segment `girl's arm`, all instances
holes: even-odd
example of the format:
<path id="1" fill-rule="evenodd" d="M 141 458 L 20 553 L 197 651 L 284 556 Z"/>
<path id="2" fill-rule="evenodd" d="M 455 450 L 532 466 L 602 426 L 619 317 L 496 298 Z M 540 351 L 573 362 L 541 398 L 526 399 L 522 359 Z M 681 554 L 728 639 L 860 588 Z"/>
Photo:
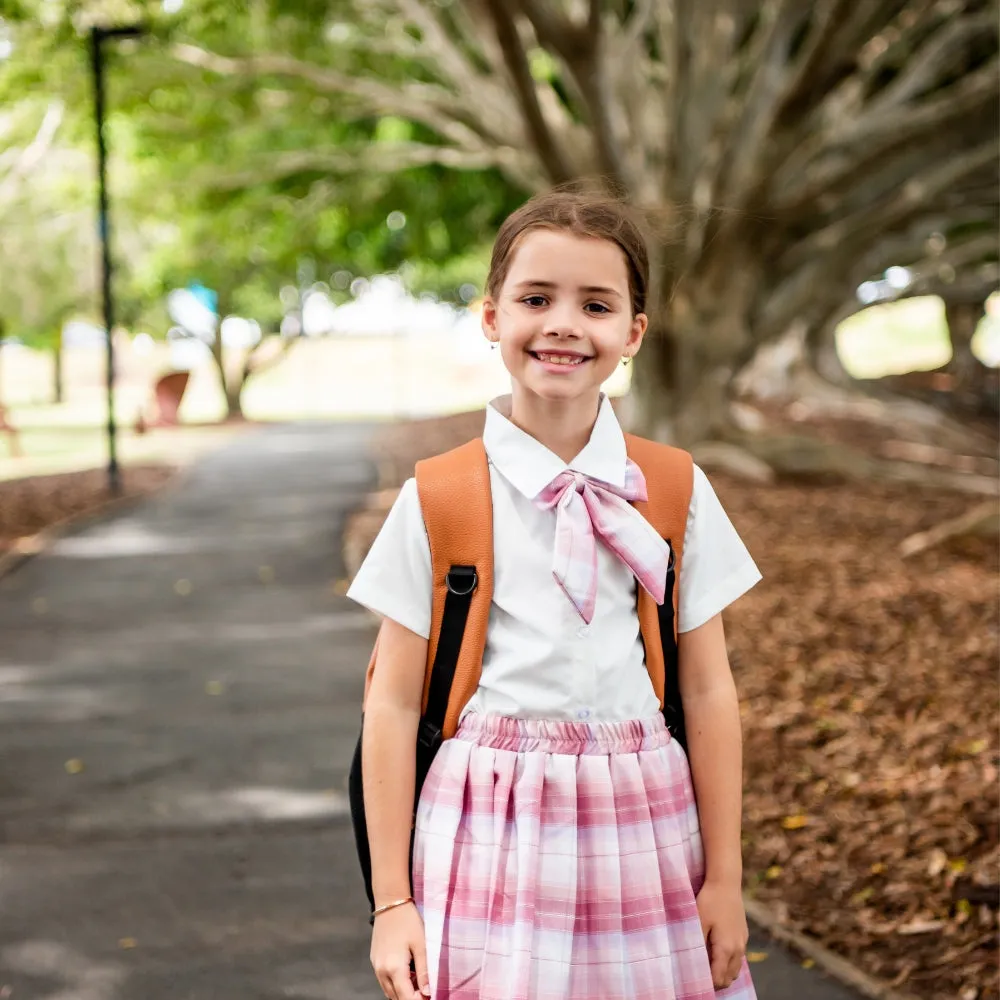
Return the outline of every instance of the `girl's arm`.
<path id="1" fill-rule="evenodd" d="M 742 741 L 737 693 L 728 660 L 721 613 L 698 628 L 679 635 L 679 680 L 688 744 L 688 750 L 705 852 L 707 880 L 741 883 Z"/>
<path id="2" fill-rule="evenodd" d="M 421 707 L 427 650 L 427 640 L 387 617 L 381 627 L 376 664 L 366 700 L 362 747 L 364 796 L 372 866 L 372 884 L 376 908 L 412 895 L 409 870 L 409 849 L 413 815 L 416 739 Z M 422 927 L 414 906 L 408 905 L 389 910 L 376 918 L 372 942 L 372 963 L 385 992 L 402 1000 L 418 995 L 410 987 L 409 960 L 413 955 L 419 986 L 426 986 L 427 976 Z"/>
<path id="3" fill-rule="evenodd" d="M 742 789 L 742 738 L 737 694 L 728 660 L 721 613 L 701 626 L 679 635 L 679 682 L 688 742 L 688 751 L 705 854 L 705 884 L 698 897 L 699 911 L 709 947 L 714 982 L 717 988 L 729 985 L 739 972 L 747 941 L 747 926 L 741 898 L 742 872 L 741 837 Z"/>
<path id="4" fill-rule="evenodd" d="M 415 749 L 424 683 L 427 640 L 387 617 L 381 625 L 376 663 L 366 701 L 362 747 L 364 799 L 371 851 L 372 881 L 376 907 L 410 895 L 409 853 L 415 774 Z"/>

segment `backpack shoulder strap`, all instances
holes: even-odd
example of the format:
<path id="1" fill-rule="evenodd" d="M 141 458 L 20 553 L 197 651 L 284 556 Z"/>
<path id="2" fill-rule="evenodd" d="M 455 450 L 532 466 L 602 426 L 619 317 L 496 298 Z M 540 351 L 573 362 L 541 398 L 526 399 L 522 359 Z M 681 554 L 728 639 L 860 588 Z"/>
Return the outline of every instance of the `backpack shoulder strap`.
<path id="1" fill-rule="evenodd" d="M 638 588 L 638 614 L 646 651 L 646 662 L 656 695 L 663 707 L 669 667 L 664 654 L 664 646 L 676 645 L 680 571 L 683 558 L 685 532 L 693 487 L 693 458 L 686 451 L 626 433 L 627 455 L 640 466 L 646 480 L 648 500 L 634 505 L 670 544 L 672 552 L 671 571 L 668 575 L 668 583 L 674 582 L 664 606 L 665 616 L 644 588 Z M 660 619 L 670 618 L 673 635 L 661 636 Z"/>
<path id="2" fill-rule="evenodd" d="M 442 648 L 442 642 L 459 647 L 451 686 L 435 685 L 435 700 L 440 705 L 448 702 L 441 729 L 444 740 L 454 735 L 460 713 L 477 689 L 480 678 L 493 590 L 493 516 L 488 462 L 482 439 L 478 438 L 446 453 L 416 463 L 417 488 L 430 547 L 433 579 L 431 623 L 424 691 L 423 711 L 427 713 L 436 659 L 440 648 L 443 654 L 455 651 Z M 474 586 L 463 631 L 442 637 L 442 626 L 449 595 L 461 598 L 465 583 L 456 588 L 453 579 L 449 590 L 449 575 L 454 567 L 473 567 L 475 571 Z M 471 573 L 465 578 L 473 585 Z"/>

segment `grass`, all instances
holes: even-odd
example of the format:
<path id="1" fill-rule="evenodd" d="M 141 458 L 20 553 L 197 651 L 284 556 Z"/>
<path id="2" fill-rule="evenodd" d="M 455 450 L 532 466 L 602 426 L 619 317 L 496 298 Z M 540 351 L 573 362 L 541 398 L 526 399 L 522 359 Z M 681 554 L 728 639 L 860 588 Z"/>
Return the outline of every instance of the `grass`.
<path id="1" fill-rule="evenodd" d="M 418 337 L 342 337 L 297 343 L 281 363 L 251 380 L 242 396 L 245 414 L 250 421 L 319 419 L 376 420 L 454 412 L 475 408 L 508 388 L 508 378 L 497 355 L 479 341 L 445 335 Z M 106 463 L 104 358 L 102 350 L 68 351 L 63 365 L 68 378 L 65 402 L 51 405 L 51 358 L 27 350 L 4 350 L 0 369 L 0 398 L 8 404 L 10 419 L 20 428 L 25 457 L 13 458 L 5 435 L 0 434 L 0 480 L 94 467 Z M 181 411 L 182 426 L 136 435 L 132 429 L 156 375 L 169 368 L 169 354 L 161 344 L 152 355 L 137 356 L 127 342 L 120 350 L 116 413 L 120 429 L 120 456 L 123 464 L 169 461 L 184 462 L 224 441 L 235 429 L 214 424 L 224 416 L 224 400 L 211 364 L 194 371 Z M 938 367 L 949 359 L 950 348 L 940 300 L 915 299 L 869 309 L 846 320 L 838 330 L 837 347 L 846 368 L 856 378 L 873 378 L 889 373 Z M 974 345 L 980 356 L 1000 357 L 1000 322 L 982 325 Z M 606 387 L 614 394 L 626 390 L 631 370 L 621 369 Z"/>
<path id="2" fill-rule="evenodd" d="M 0 433 L 0 481 L 31 476 L 47 475 L 89 469 L 106 465 L 108 455 L 106 429 L 97 426 L 41 427 L 27 426 L 20 433 L 23 457 L 15 457 L 11 453 L 7 436 Z M 125 428 L 118 434 L 118 455 L 121 465 L 170 464 L 184 465 L 206 451 L 222 444 L 239 430 L 232 425 L 210 426 L 155 430 L 139 437 Z"/>

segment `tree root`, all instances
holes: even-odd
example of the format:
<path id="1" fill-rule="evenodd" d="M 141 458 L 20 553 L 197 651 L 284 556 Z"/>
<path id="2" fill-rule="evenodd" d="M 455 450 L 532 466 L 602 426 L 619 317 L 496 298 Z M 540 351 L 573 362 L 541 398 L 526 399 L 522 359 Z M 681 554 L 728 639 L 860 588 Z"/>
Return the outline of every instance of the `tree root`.
<path id="1" fill-rule="evenodd" d="M 733 387 L 741 401 L 752 406 L 755 400 L 786 406 L 794 419 L 831 418 L 863 421 L 898 431 L 905 427 L 911 440 L 924 444 L 971 454 L 995 457 L 997 442 L 929 402 L 896 392 L 881 380 L 834 382 L 820 374 L 808 358 L 801 329 L 793 329 L 785 338 L 760 350 L 756 359 L 735 378 Z"/>
<path id="2" fill-rule="evenodd" d="M 691 452 L 695 462 L 704 469 L 724 471 L 740 479 L 763 484 L 773 483 L 776 477 L 775 471 L 769 464 L 754 455 L 746 449 L 734 444 L 722 441 L 706 441 L 692 447 Z"/>
<path id="3" fill-rule="evenodd" d="M 937 488 L 991 497 L 1000 495 L 1000 483 L 995 476 L 971 474 L 937 466 L 875 458 L 848 446 L 825 441 L 807 435 L 758 433 L 741 435 L 734 441 L 703 441 L 691 449 L 698 464 L 729 472 L 741 478 L 767 483 L 777 477 L 816 479 L 830 478 L 858 482 L 870 481 L 894 483 L 910 483 L 922 487 Z"/>
<path id="4" fill-rule="evenodd" d="M 978 504 L 962 515 L 942 522 L 927 530 L 910 535 L 899 546 L 900 554 L 905 558 L 924 552 L 951 539 L 981 534 L 1000 534 L 1000 499 L 991 499 Z"/>
<path id="5" fill-rule="evenodd" d="M 827 416 L 862 420 L 890 428 L 897 432 L 904 426 L 921 443 L 951 449 L 957 449 L 983 455 L 995 455 L 996 443 L 930 403 L 892 393 L 876 383 L 859 383 L 852 387 L 837 386 L 811 371 L 802 371 L 794 380 L 795 393 L 791 404 L 803 416 Z"/>

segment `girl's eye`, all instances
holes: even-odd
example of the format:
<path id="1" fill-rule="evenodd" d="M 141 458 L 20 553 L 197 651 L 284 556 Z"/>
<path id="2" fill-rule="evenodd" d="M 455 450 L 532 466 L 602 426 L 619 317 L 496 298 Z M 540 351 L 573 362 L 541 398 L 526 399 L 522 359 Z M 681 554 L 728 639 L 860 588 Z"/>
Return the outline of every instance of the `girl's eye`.
<path id="1" fill-rule="evenodd" d="M 600 314 L 610 313 L 610 309 L 602 303 L 596 302 L 586 304 L 585 309 Z"/>
<path id="2" fill-rule="evenodd" d="M 530 307 L 541 307 L 545 305 L 547 300 L 544 296 L 538 294 L 526 296 L 521 301 Z"/>

